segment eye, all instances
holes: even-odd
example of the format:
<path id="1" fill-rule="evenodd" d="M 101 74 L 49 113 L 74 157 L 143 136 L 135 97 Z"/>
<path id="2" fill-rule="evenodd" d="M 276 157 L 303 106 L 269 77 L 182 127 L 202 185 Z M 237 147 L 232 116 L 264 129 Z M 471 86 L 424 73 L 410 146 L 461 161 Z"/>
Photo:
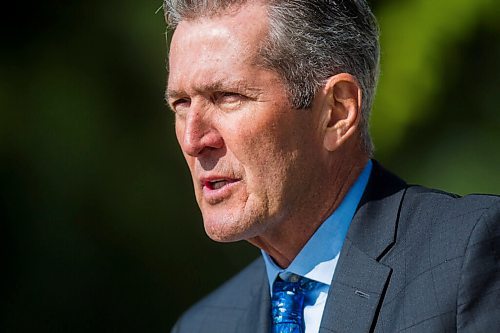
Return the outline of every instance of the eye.
<path id="1" fill-rule="evenodd" d="M 229 109 L 234 109 L 240 106 L 242 103 L 246 98 L 245 96 L 238 93 L 232 92 L 218 92 L 214 94 L 214 101 L 219 107 Z"/>
<path id="2" fill-rule="evenodd" d="M 230 92 L 221 92 L 219 98 L 224 102 L 231 102 L 240 100 L 242 96 L 241 94 Z"/>
<path id="3" fill-rule="evenodd" d="M 172 111 L 175 113 L 180 114 L 182 114 L 190 107 L 191 101 L 189 98 L 179 98 L 181 99 L 177 99 L 170 103 Z"/>

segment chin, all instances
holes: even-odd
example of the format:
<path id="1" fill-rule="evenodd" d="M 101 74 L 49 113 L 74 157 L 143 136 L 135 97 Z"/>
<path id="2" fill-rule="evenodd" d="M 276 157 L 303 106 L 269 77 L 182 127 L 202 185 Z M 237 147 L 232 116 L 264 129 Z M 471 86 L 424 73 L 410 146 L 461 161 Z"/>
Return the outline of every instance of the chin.
<path id="1" fill-rule="evenodd" d="M 233 218 L 227 215 L 223 216 L 216 216 L 204 217 L 204 225 L 205 231 L 209 238 L 215 241 L 227 243 L 228 242 L 235 242 L 252 238 L 258 234 L 258 223 L 251 223 L 245 219 Z"/>
<path id="2" fill-rule="evenodd" d="M 241 241 L 241 240 L 245 240 L 246 238 L 238 232 L 230 231 L 231 230 L 226 230 L 223 228 L 221 228 L 210 226 L 205 225 L 205 231 L 208 237 L 214 241 L 219 242 L 225 243 Z"/>

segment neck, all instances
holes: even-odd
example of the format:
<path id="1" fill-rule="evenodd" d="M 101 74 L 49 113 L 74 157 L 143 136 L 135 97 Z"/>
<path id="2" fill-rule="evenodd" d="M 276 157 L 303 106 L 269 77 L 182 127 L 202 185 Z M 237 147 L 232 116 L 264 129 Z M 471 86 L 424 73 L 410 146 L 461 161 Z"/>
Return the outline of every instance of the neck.
<path id="1" fill-rule="evenodd" d="M 349 157 L 337 159 L 336 163 L 332 163 L 329 167 L 330 172 L 327 178 L 329 182 L 323 182 L 323 185 L 312 190 L 316 193 L 308 193 L 309 197 L 315 198 L 311 204 L 304 207 L 292 218 L 278 222 L 274 228 L 270 228 L 267 232 L 257 237 L 247 240 L 252 244 L 260 248 L 270 255 L 281 268 L 287 268 L 312 236 L 321 225 L 335 210 L 340 204 L 349 190 L 355 182 L 369 159 L 365 156 L 357 158 Z"/>

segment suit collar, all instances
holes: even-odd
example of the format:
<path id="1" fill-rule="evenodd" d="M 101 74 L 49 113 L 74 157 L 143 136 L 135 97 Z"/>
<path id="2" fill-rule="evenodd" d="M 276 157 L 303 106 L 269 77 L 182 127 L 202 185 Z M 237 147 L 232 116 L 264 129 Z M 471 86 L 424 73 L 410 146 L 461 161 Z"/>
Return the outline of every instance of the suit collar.
<path id="1" fill-rule="evenodd" d="M 363 252 L 372 258 L 377 259 L 381 257 L 395 241 L 397 223 L 401 204 L 406 188 L 406 183 L 385 169 L 377 162 L 373 160 L 373 166 L 372 173 L 348 232 L 347 237 L 357 247 Z"/>
<path id="2" fill-rule="evenodd" d="M 367 187 L 352 222 L 343 246 L 324 310 L 320 332 L 367 332 L 373 329 L 378 310 L 391 274 L 392 269 L 380 263 L 379 259 L 389 250 L 395 240 L 399 212 L 406 186 L 405 182 L 383 169 L 375 160 L 372 171 Z"/>

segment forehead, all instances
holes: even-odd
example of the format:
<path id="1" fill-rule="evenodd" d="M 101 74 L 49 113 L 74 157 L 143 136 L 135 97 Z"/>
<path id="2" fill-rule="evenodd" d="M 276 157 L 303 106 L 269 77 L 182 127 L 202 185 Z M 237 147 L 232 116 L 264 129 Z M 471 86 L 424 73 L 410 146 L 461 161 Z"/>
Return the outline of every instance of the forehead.
<path id="1" fill-rule="evenodd" d="M 219 81 L 221 76 L 226 76 L 230 72 L 236 75 L 238 70 L 254 65 L 254 60 L 258 53 L 259 47 L 267 35 L 268 30 L 266 6 L 258 3 L 253 3 L 242 6 L 237 10 L 229 11 L 224 14 L 211 17 L 204 17 L 193 20 L 181 21 L 174 32 L 170 46 L 169 59 L 169 86 L 182 81 L 212 77 Z"/>
<path id="2" fill-rule="evenodd" d="M 228 29 L 235 34 L 242 34 L 254 32 L 263 28 L 267 31 L 268 12 L 268 7 L 266 3 L 256 0 L 242 3 L 234 4 L 220 11 L 210 10 L 207 13 L 193 14 L 193 17 L 188 16 L 184 19 L 180 20 L 176 26 L 174 36 L 188 27 L 194 28 L 198 27 L 206 32 L 211 28 L 219 29 L 223 27 Z"/>

